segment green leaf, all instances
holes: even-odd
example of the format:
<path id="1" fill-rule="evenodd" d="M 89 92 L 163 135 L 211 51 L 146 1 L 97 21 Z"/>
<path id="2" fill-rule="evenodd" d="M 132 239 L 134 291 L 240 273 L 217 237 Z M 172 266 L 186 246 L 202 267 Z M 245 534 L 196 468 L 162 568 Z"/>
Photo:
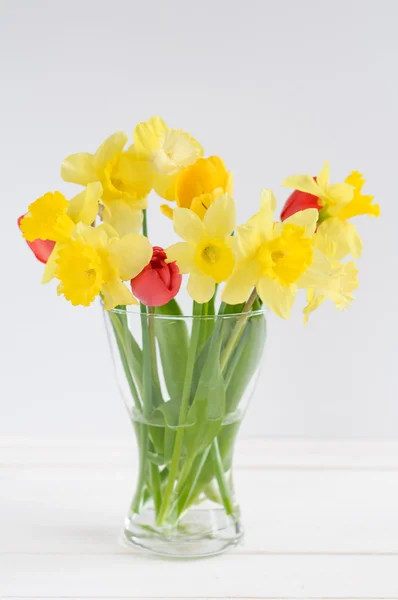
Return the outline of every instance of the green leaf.
<path id="1" fill-rule="evenodd" d="M 165 316 L 170 318 L 159 319 L 155 319 L 155 333 L 157 338 L 165 383 L 169 394 L 171 398 L 181 398 L 183 389 L 187 360 L 189 335 L 186 323 L 182 318 L 173 319 L 173 316 L 181 317 L 182 313 L 180 307 L 174 299 L 165 305 L 160 307 L 156 307 L 156 314 Z"/>
<path id="2" fill-rule="evenodd" d="M 251 316 L 248 320 L 243 333 L 227 365 L 225 378 L 226 386 L 226 398 L 227 414 L 235 411 L 262 358 L 266 335 L 266 322 L 264 314 Z"/>
<path id="3" fill-rule="evenodd" d="M 151 427 L 151 433 L 157 437 L 153 440 L 157 450 L 163 454 L 165 463 L 169 463 L 172 457 L 176 432 L 179 420 L 180 402 L 180 398 L 176 398 L 163 403 L 157 407 L 153 414 L 151 421 L 157 424 Z"/>
<path id="4" fill-rule="evenodd" d="M 201 375 L 193 402 L 188 412 L 186 421 L 187 427 L 184 437 L 184 443 L 187 453 L 186 462 L 191 465 L 196 456 L 210 445 L 217 435 L 220 429 L 225 413 L 225 390 L 224 381 L 220 366 L 220 355 L 221 337 L 214 339 L 209 352 L 206 363 Z"/>

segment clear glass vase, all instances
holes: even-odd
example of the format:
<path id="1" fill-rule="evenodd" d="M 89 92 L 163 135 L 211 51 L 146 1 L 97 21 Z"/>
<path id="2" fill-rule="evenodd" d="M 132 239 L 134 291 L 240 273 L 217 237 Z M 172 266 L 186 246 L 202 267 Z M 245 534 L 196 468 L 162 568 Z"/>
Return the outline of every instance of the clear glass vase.
<path id="1" fill-rule="evenodd" d="M 121 392 L 136 434 L 139 452 L 138 478 L 135 493 L 124 524 L 124 543 L 140 546 L 164 556 L 193 557 L 217 554 L 238 543 L 242 536 L 240 513 L 233 486 L 232 461 L 236 437 L 259 373 L 266 335 L 266 323 L 263 309 L 257 301 L 250 312 L 237 312 L 240 307 L 228 307 L 229 314 L 215 315 L 211 306 L 199 307 L 194 316 L 183 316 L 175 300 L 158 309 L 121 307 L 105 313 L 108 332 Z"/>

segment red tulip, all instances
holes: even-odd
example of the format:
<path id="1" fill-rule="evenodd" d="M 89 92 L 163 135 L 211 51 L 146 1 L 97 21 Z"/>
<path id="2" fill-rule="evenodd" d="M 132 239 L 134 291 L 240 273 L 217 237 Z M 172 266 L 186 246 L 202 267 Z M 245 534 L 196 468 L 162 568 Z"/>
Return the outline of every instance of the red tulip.
<path id="1" fill-rule="evenodd" d="M 283 221 L 294 214 L 300 211 L 310 208 L 317 208 L 319 211 L 322 208 L 319 203 L 318 197 L 314 195 L 304 192 L 296 190 L 289 196 L 282 210 L 281 216 L 281 220 Z M 317 177 L 314 177 L 315 182 Z"/>
<path id="2" fill-rule="evenodd" d="M 28 245 L 39 261 L 45 264 L 48 260 L 50 256 L 55 245 L 55 241 L 47 240 L 37 239 L 31 242 L 26 240 Z M 24 216 L 23 214 L 18 220 L 18 225 L 20 229 L 20 223 Z"/>
<path id="3" fill-rule="evenodd" d="M 131 288 L 134 295 L 144 304 L 148 306 L 162 306 L 168 302 L 176 296 L 180 288 L 182 280 L 182 276 L 175 262 L 166 263 L 167 256 L 163 248 L 155 246 L 153 249 L 153 255 L 149 264 L 136 277 L 131 280 Z"/>

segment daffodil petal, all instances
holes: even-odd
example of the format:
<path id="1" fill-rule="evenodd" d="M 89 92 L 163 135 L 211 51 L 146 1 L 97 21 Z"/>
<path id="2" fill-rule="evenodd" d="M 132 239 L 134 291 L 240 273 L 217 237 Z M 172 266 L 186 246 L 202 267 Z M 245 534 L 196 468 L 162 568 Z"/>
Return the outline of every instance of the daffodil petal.
<path id="1" fill-rule="evenodd" d="M 310 313 L 316 310 L 325 300 L 325 296 L 321 294 L 315 294 L 315 289 L 307 289 L 307 304 L 303 310 L 304 318 L 304 324 L 307 324 Z"/>
<path id="2" fill-rule="evenodd" d="M 70 155 L 64 159 L 61 165 L 61 176 L 64 181 L 70 182 L 86 186 L 90 183 L 98 181 L 100 178 L 94 167 L 93 160 L 93 155 L 89 153 L 78 153 Z"/>
<path id="3" fill-rule="evenodd" d="M 107 138 L 96 151 L 93 157 L 93 165 L 95 170 L 99 171 L 103 170 L 106 165 L 118 154 L 121 153 L 128 139 L 125 133 L 118 131 Z"/>
<path id="4" fill-rule="evenodd" d="M 174 211 L 173 219 L 174 229 L 177 234 L 183 239 L 188 242 L 195 245 L 199 243 L 206 235 L 206 231 L 203 223 L 199 217 L 189 209 L 177 207 Z"/>
<path id="5" fill-rule="evenodd" d="M 346 221 L 343 221 L 337 218 L 329 218 L 322 222 L 318 228 L 318 232 L 333 240 L 336 245 L 335 256 L 333 257 L 337 260 L 343 259 L 347 254 L 351 253 L 354 258 L 359 258 L 362 252 L 362 241 L 354 225 Z"/>
<path id="6" fill-rule="evenodd" d="M 211 237 L 222 238 L 229 236 L 235 228 L 236 216 L 236 210 L 234 200 L 229 195 L 225 194 L 218 197 L 211 205 L 208 209 L 204 217 L 203 222 L 208 233 Z"/>
<path id="7" fill-rule="evenodd" d="M 160 206 L 160 210 L 164 216 L 168 217 L 169 219 L 173 220 L 173 216 L 174 212 L 172 208 L 169 205 L 163 204 Z"/>
<path id="8" fill-rule="evenodd" d="M 293 224 L 297 226 L 304 227 L 306 231 L 306 236 L 311 237 L 315 232 L 319 215 L 319 211 L 315 208 L 310 208 L 298 212 L 284 220 L 284 224 Z"/>
<path id="9" fill-rule="evenodd" d="M 105 310 L 110 310 L 114 308 L 118 305 L 131 305 L 138 304 L 138 302 L 134 297 L 125 284 L 115 278 L 103 284 L 101 288 L 102 298 L 103 296 L 104 306 Z"/>
<path id="10" fill-rule="evenodd" d="M 286 286 L 279 283 L 276 279 L 272 279 L 268 277 L 261 277 L 256 286 L 257 292 L 264 304 L 270 308 L 273 312 L 282 318 L 288 319 L 295 299 L 297 289 L 294 285 Z"/>
<path id="11" fill-rule="evenodd" d="M 317 287 L 323 289 L 328 286 L 330 279 L 330 275 L 332 267 L 331 263 L 328 257 L 316 248 L 313 248 L 313 257 L 312 262 L 307 269 L 296 282 L 296 285 L 300 288 Z"/>
<path id="12" fill-rule="evenodd" d="M 190 296 L 197 302 L 201 304 L 207 302 L 211 299 L 214 294 L 215 290 L 215 284 L 214 280 L 210 276 L 192 273 L 189 278 L 187 286 L 187 290 Z"/>
<path id="13" fill-rule="evenodd" d="M 345 205 L 349 203 L 353 199 L 354 193 L 354 188 L 350 184 L 344 183 L 338 184 L 333 184 L 328 187 L 327 192 L 328 197 L 329 201 L 334 204 L 341 205 Z"/>
<path id="14" fill-rule="evenodd" d="M 254 255 L 262 243 L 263 239 L 260 233 L 257 228 L 246 224 L 241 226 L 237 227 L 236 237 L 233 238 L 233 242 L 235 251 L 238 258 L 250 257 L 250 256 Z"/>
<path id="15" fill-rule="evenodd" d="M 151 245 L 146 237 L 140 234 L 130 234 L 119 238 L 115 238 L 110 241 L 109 250 L 112 262 L 117 269 L 122 280 L 127 281 L 138 275 L 151 260 L 153 251 Z"/>
<path id="16" fill-rule="evenodd" d="M 61 242 L 57 242 L 54 247 L 45 265 L 45 266 L 41 283 L 45 284 L 51 281 L 55 277 L 57 269 L 57 260 L 59 256 L 59 253 L 62 248 L 64 244 Z"/>
<path id="17" fill-rule="evenodd" d="M 155 121 L 153 117 L 147 122 L 140 123 L 135 127 L 133 136 L 134 138 L 134 146 L 137 152 L 144 157 L 149 158 L 153 152 L 159 148 L 159 138 L 167 129 L 166 125 L 164 132 L 161 129 L 160 119 Z"/>
<path id="18" fill-rule="evenodd" d="M 189 244 L 185 242 L 179 242 L 172 245 L 165 250 L 167 256 L 168 262 L 176 261 L 180 271 L 183 274 L 190 273 L 196 270 L 195 262 L 195 248 Z"/>
<path id="19" fill-rule="evenodd" d="M 100 182 L 88 183 L 86 190 L 80 193 L 70 200 L 67 210 L 68 215 L 76 224 L 80 221 L 88 225 L 92 224 L 95 220 L 97 216 L 99 208 L 99 203 L 102 193 L 102 186 Z"/>
<path id="20" fill-rule="evenodd" d="M 96 227 L 92 227 L 81 222 L 74 227 L 71 235 L 72 239 L 83 244 L 91 247 L 97 249 L 106 247 L 108 240 L 107 233 L 103 230 L 102 226 Z"/>
<path id="21" fill-rule="evenodd" d="M 110 224 L 117 232 L 121 236 L 133 233 L 137 233 L 141 230 L 143 219 L 143 214 L 141 210 L 131 206 L 130 204 L 123 200 L 113 200 L 104 204 L 103 217 L 104 222 Z"/>
<path id="22" fill-rule="evenodd" d="M 236 266 L 232 274 L 227 281 L 222 294 L 222 300 L 228 304 L 237 304 L 245 302 L 249 297 L 251 292 L 255 286 L 261 274 L 260 264 L 254 260 L 241 260 Z"/>
<path id="23" fill-rule="evenodd" d="M 153 188 L 160 197 L 165 199 L 169 201 L 174 201 L 176 198 L 176 186 L 178 178 L 180 174 L 179 172 L 173 175 L 161 175 L 155 172 L 153 174 Z"/>
<path id="24" fill-rule="evenodd" d="M 291 188 L 314 195 L 318 197 L 321 196 L 321 191 L 320 187 L 310 175 L 296 175 L 285 178 L 281 185 L 285 187 Z"/>
<path id="25" fill-rule="evenodd" d="M 325 161 L 323 168 L 322 168 L 317 177 L 317 182 L 319 186 L 322 190 L 326 190 L 327 189 L 329 185 L 330 175 L 330 166 L 329 161 Z"/>

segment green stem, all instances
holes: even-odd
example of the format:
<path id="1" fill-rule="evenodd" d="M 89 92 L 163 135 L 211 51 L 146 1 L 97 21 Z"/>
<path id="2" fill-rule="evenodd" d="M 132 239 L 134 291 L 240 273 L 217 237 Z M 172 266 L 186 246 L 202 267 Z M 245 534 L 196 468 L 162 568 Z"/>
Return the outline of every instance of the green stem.
<path id="1" fill-rule="evenodd" d="M 254 303 L 257 298 L 257 293 L 254 288 L 252 292 L 244 306 L 240 317 L 234 328 L 221 356 L 220 365 L 223 373 L 241 335 L 242 335 L 245 325 L 250 313 L 252 307 Z"/>
<path id="2" fill-rule="evenodd" d="M 222 460 L 220 453 L 217 437 L 212 444 L 211 453 L 214 465 L 216 478 L 217 480 L 223 504 L 227 515 L 232 515 L 234 512 L 234 508 L 228 483 L 225 476 Z"/>
<path id="3" fill-rule="evenodd" d="M 139 410 L 141 410 L 141 404 L 138 392 L 131 373 L 127 356 L 128 354 L 123 333 L 123 327 L 119 319 L 119 315 L 109 310 L 109 315 L 114 332 L 120 356 L 127 381 L 134 401 L 135 407 Z"/>
<path id="4" fill-rule="evenodd" d="M 143 220 L 142 231 L 144 236 L 147 237 L 148 237 L 148 233 L 147 216 L 147 211 L 145 208 L 143 211 Z"/>
<path id="5" fill-rule="evenodd" d="M 164 495 L 160 512 L 158 516 L 158 526 L 163 524 L 168 512 L 174 489 L 174 485 L 178 475 L 179 465 L 184 435 L 184 427 L 189 407 L 189 402 L 191 390 L 191 385 L 200 334 L 202 305 L 194 302 L 193 313 L 193 319 L 191 337 L 188 353 L 186 369 L 178 425 L 173 452 L 168 480 Z"/>

